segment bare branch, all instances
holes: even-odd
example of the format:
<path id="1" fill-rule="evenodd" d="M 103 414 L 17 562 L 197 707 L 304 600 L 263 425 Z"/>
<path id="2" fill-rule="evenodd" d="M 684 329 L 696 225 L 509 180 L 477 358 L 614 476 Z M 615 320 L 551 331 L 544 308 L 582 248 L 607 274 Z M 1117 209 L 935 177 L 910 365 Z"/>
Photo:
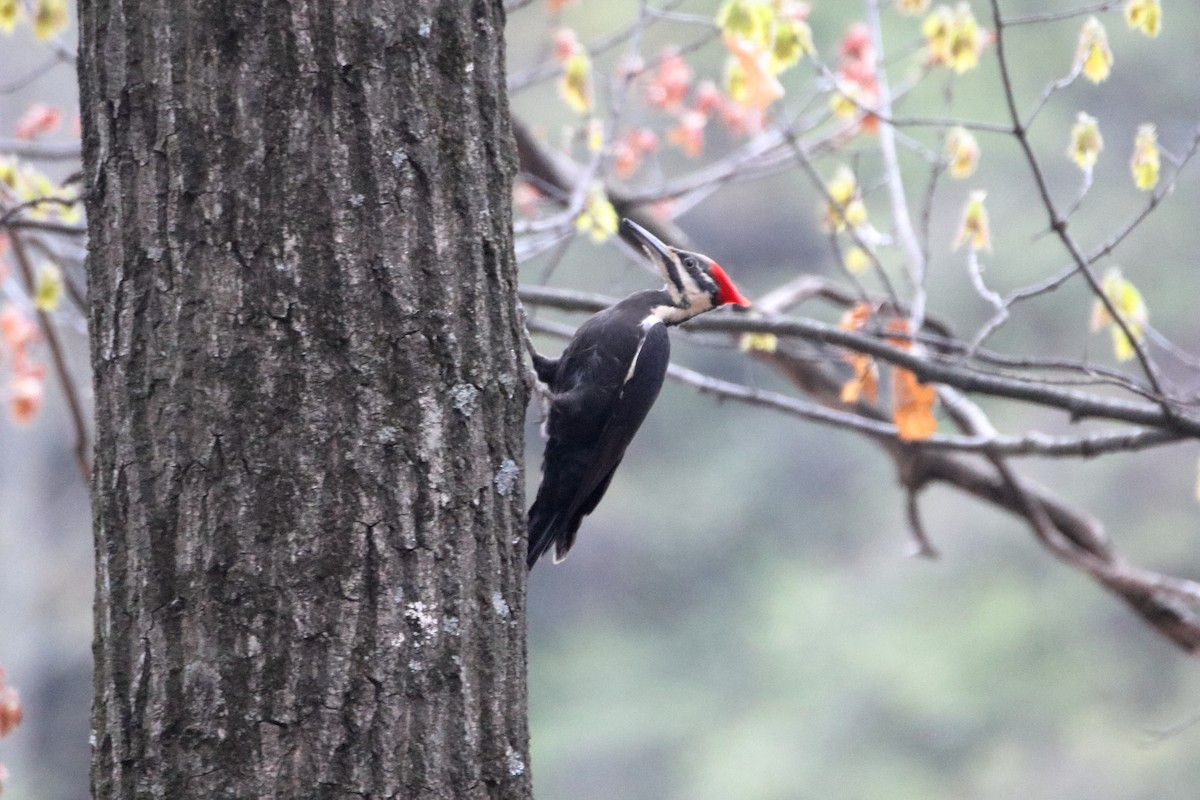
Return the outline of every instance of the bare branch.
<path id="1" fill-rule="evenodd" d="M 907 486 L 906 511 L 913 542 L 912 556 L 932 559 L 940 557 L 940 553 L 933 544 L 927 533 L 920 515 L 918 490 Z"/>
<path id="2" fill-rule="evenodd" d="M 1078 436 L 1056 437 L 1034 431 L 1020 437 L 1000 435 L 993 430 L 985 435 L 959 436 L 937 434 L 919 442 L 906 443 L 909 447 L 980 453 L 996 453 L 1008 456 L 1070 457 L 1091 457 L 1109 452 L 1136 451 L 1180 441 L 1180 436 L 1174 432 L 1151 429 L 1137 429 L 1130 431 L 1103 432 Z M 668 374 L 671 378 L 706 393 L 775 410 L 804 419 L 874 437 L 882 437 L 900 443 L 896 426 L 884 420 L 868 406 L 843 405 L 844 410 L 806 402 L 777 393 L 723 380 L 671 364 Z M 571 327 L 534 320 L 531 329 L 568 337 L 574 332 Z M 523 296 L 524 302 L 537 302 Z"/>
<path id="3" fill-rule="evenodd" d="M 693 320 L 686 327 L 691 330 L 720 331 L 733 334 L 768 333 L 832 345 L 867 354 L 912 371 L 922 382 L 946 384 L 964 391 L 1009 398 L 1068 411 L 1072 419 L 1103 418 L 1166 431 L 1177 437 L 1200 437 L 1200 418 L 1184 413 L 1182 407 L 1172 407 L 1169 414 L 1159 404 L 1124 401 L 1075 390 L 1046 385 L 1044 381 L 1025 380 L 967 370 L 960 360 L 948 360 L 936 353 L 921 353 L 892 346 L 883 337 L 846 330 L 810 319 L 780 318 L 752 318 L 742 315 L 713 313 Z M 523 287 L 519 293 L 524 302 L 578 310 L 598 310 L 614 302 L 609 297 L 596 302 L 596 297 L 542 287 Z"/>
<path id="4" fill-rule="evenodd" d="M 1193 133 L 1188 149 L 1178 162 L 1170 180 L 1163 183 L 1151 194 L 1145 206 L 1109 239 L 1086 255 L 1086 262 L 1093 263 L 1112 254 L 1125 239 L 1144 222 L 1157 207 L 1174 191 L 1183 169 L 1195 156 L 1200 147 L 1200 128 Z M 1076 274 L 1077 268 L 1074 263 L 1057 273 L 1033 284 L 1010 292 L 1003 298 L 1006 311 L 1018 302 L 1045 294 L 1055 290 Z M 1002 321 L 996 316 L 983 326 L 975 338 L 980 343 L 986 339 Z"/>
<path id="5" fill-rule="evenodd" d="M 80 143 L 76 141 L 58 143 L 34 142 L 18 139 L 0 139 L 0 153 L 10 154 L 22 158 L 34 160 L 60 160 L 77 161 L 81 159 Z"/>
<path id="6" fill-rule="evenodd" d="M 5 210 L 0 216 L 0 226 L 6 226 L 25 211 L 35 209 L 47 205 L 54 205 L 69 208 L 81 203 L 80 198 L 67 198 L 52 196 L 41 196 L 15 205 Z"/>
<path id="7" fill-rule="evenodd" d="M 522 72 L 509 75 L 508 90 L 510 94 L 514 94 L 540 82 L 559 75 L 564 67 L 556 61 L 546 61 Z M 612 33 L 589 42 L 585 47 L 588 54 L 593 59 L 619 46 L 630 38 L 643 24 L 643 20 L 638 20 Z M 718 35 L 715 25 L 701 37 L 677 49 L 681 53 L 691 52 L 709 43 Z M 672 0 L 664 4 L 651 22 L 663 19 L 663 13 L 681 5 L 681 0 Z M 657 64 L 657 58 L 651 65 Z"/>
<path id="8" fill-rule="evenodd" d="M 954 127 L 959 127 L 980 132 L 1008 135 L 1013 134 L 1013 127 L 1009 124 L 995 123 L 973 120 L 950 118 L 924 117 L 887 117 L 879 115 L 881 123 L 897 128 L 912 127 L 927 127 L 937 129 L 948 129 Z"/>
<path id="9" fill-rule="evenodd" d="M 1051 197 L 1047 181 L 1027 135 L 1027 126 L 1021 123 L 1005 51 L 1004 23 L 997 0 L 990 0 L 992 7 L 997 58 L 1006 101 L 1014 127 L 1013 135 L 1017 140 L 1033 177 L 1040 198 L 1049 218 L 1049 226 L 1069 253 L 1077 271 L 1082 275 L 1096 297 L 1128 340 L 1154 391 L 1162 396 L 1163 391 L 1157 369 L 1141 341 L 1134 333 L 1102 287 L 1099 279 L 1091 268 L 1091 262 L 1085 259 L 1074 238 L 1069 235 L 1065 218 L 1059 214 Z M 1163 412 L 1170 415 L 1171 410 L 1164 400 Z"/>
<path id="10" fill-rule="evenodd" d="M 908 270 L 913 288 L 911 304 L 911 323 L 914 330 L 920 329 L 925 311 L 926 300 L 925 279 L 926 266 L 924 252 L 918 241 L 911 220 L 896 148 L 896 130 L 893 126 L 881 125 L 878 133 L 879 145 L 891 207 L 891 214 L 895 235 L 908 261 Z M 877 54 L 882 58 L 884 53 L 879 11 L 878 0 L 869 0 L 866 4 L 868 20 Z M 893 113 L 891 92 L 886 70 L 878 70 L 876 74 L 879 98 L 879 113 L 890 118 Z"/>
<path id="11" fill-rule="evenodd" d="M 3 223 L 3 227 L 16 231 L 25 231 L 65 235 L 74 237 L 87 235 L 86 225 L 69 225 L 52 221 L 25 219 L 12 219 Z"/>
<path id="12" fill-rule="evenodd" d="M 1094 4 L 1064 11 L 1042 13 L 1004 19 L 1007 26 L 1013 26 L 1037 24 L 1065 20 L 1107 11 L 1119 6 L 1125 0 L 1106 0 Z"/>

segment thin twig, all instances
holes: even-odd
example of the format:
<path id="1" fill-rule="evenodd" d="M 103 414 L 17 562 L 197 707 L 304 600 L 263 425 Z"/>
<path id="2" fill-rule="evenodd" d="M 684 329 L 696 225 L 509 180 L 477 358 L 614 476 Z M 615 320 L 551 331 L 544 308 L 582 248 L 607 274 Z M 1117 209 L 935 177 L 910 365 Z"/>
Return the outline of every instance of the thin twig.
<path id="1" fill-rule="evenodd" d="M 916 557 L 934 559 L 940 557 L 940 553 L 928 535 L 922 520 L 919 507 L 919 488 L 907 487 L 906 513 L 913 544 L 911 554 Z"/>
<path id="2" fill-rule="evenodd" d="M 23 75 L 7 83 L 0 85 L 0 94 L 10 94 L 20 90 L 36 81 L 61 63 L 61 59 L 55 55 Z M 5 150 L 1 146 L 0 150 Z"/>
<path id="3" fill-rule="evenodd" d="M 55 328 L 48 313 L 38 308 L 37 313 L 40 329 L 50 351 L 60 385 L 67 403 L 75 434 L 75 453 L 77 464 L 85 484 L 90 484 L 90 472 L 88 434 L 80 399 Z M 28 293 L 32 296 L 36 293 L 36 280 L 21 238 L 17 233 L 10 232 L 10 243 Z"/>
<path id="4" fill-rule="evenodd" d="M 52 196 L 40 196 L 7 208 L 0 216 L 0 227 L 6 226 L 24 211 L 35 209 L 45 205 L 55 205 L 70 208 L 82 202 L 79 198 L 67 198 Z"/>
<path id="5" fill-rule="evenodd" d="M 832 195 L 794 132 L 789 129 L 784 129 L 784 136 L 791 149 L 797 163 L 813 185 L 821 194 L 826 203 L 837 208 L 838 202 Z M 846 232 L 854 243 L 866 253 L 879 280 L 891 302 L 898 306 L 901 302 L 898 294 L 873 246 L 864 240 L 862 232 L 857 227 L 846 225 Z"/>
<path id="6" fill-rule="evenodd" d="M 20 219 L 11 219 L 3 223 L 3 227 L 16 231 L 27 231 L 77 237 L 87 235 L 86 225 L 69 225 L 51 221 L 27 219 Z"/>
<path id="7" fill-rule="evenodd" d="M 1006 436 L 993 432 L 984 436 L 962 436 L 937 434 L 921 441 L 906 443 L 909 447 L 977 453 L 993 452 L 1008 456 L 1067 457 L 1090 457 L 1110 452 L 1145 449 L 1179 441 L 1179 436 L 1169 432 L 1142 429 L 1130 431 L 1105 432 L 1080 436 L 1054 437 L 1035 432 L 1020 436 Z M 670 365 L 668 377 L 706 393 L 778 411 L 806 420 L 871 436 L 899 441 L 896 425 L 850 411 L 845 411 L 803 401 L 775 392 L 750 387 L 710 376 L 676 365 Z M 530 329 L 569 338 L 575 330 L 569 326 L 540 320 L 530 320 Z"/>
<path id="8" fill-rule="evenodd" d="M 1079 274 L 1083 276 L 1095 296 L 1121 331 L 1126 336 L 1154 391 L 1164 396 L 1163 413 L 1169 415 L 1173 412 L 1165 398 L 1156 366 L 1138 337 L 1131 330 L 1129 325 L 1106 292 L 1072 236 L 1068 233 L 1066 220 L 1060 215 L 1051 196 L 1047 180 L 1027 135 L 1027 126 L 1021 123 L 1005 51 L 1004 23 L 997 0 L 991 0 L 997 58 L 1005 99 L 1014 127 L 1014 133 L 1027 162 L 1043 206 L 1049 218 L 1049 226 L 1068 252 Z"/>
<path id="9" fill-rule="evenodd" d="M 1019 17 L 1006 18 L 1003 23 L 1007 26 L 1032 25 L 1075 18 L 1082 16 L 1108 11 L 1120 5 L 1125 0 L 1106 0 L 1092 5 L 1064 11 L 1033 14 Z"/>
<path id="10" fill-rule="evenodd" d="M 873 356 L 911 371 L 923 382 L 948 384 L 961 390 L 1007 398 L 1065 410 L 1073 419 L 1100 418 L 1169 431 L 1178 436 L 1200 438 L 1200 418 L 1186 413 L 1182 407 L 1173 407 L 1170 413 L 1162 411 L 1163 398 L 1157 403 L 1132 402 L 1047 385 L 1043 382 L 979 373 L 964 368 L 959 360 L 943 361 L 937 353 L 920 353 L 891 345 L 884 336 L 849 331 L 811 319 L 751 318 L 741 314 L 706 314 L 689 322 L 687 327 L 696 330 L 721 331 L 734 334 L 751 333 L 770 333 L 838 346 Z M 595 311 L 612 303 L 612 299 L 540 287 L 521 287 L 520 296 L 524 302 L 549 304 L 560 308 Z"/>
<path id="11" fill-rule="evenodd" d="M 1086 261 L 1093 263 L 1114 253 L 1121 243 L 1133 233 L 1174 190 L 1184 169 L 1200 149 L 1200 129 L 1194 132 L 1188 149 L 1180 159 L 1170 180 L 1160 185 L 1150 196 L 1145 206 L 1110 238 L 1086 255 Z M 1005 296 L 1004 303 L 1006 311 L 1018 302 L 1054 291 L 1077 273 L 1077 266 L 1073 263 L 1054 274 L 1033 284 L 1010 292 Z M 974 340 L 982 343 L 998 326 L 1000 320 L 993 318 L 983 325 Z"/>
<path id="12" fill-rule="evenodd" d="M 908 261 L 908 270 L 913 288 L 910 310 L 912 329 L 919 330 L 922 324 L 926 302 L 924 251 L 919 244 L 911 220 L 896 148 L 896 130 L 893 126 L 881 125 L 878 131 L 878 139 L 888 193 L 891 203 L 891 215 L 896 238 Z M 871 29 L 876 51 L 881 58 L 884 52 L 878 0 L 869 0 L 866 4 L 868 23 Z M 891 91 L 885 70 L 878 70 L 876 76 L 879 99 L 878 110 L 883 116 L 891 117 L 893 113 Z"/>
<path id="13" fill-rule="evenodd" d="M 80 144 L 78 140 L 60 143 L 38 142 L 16 139 L 0 139 L 0 152 L 32 160 L 71 160 L 78 161 L 81 157 Z"/>

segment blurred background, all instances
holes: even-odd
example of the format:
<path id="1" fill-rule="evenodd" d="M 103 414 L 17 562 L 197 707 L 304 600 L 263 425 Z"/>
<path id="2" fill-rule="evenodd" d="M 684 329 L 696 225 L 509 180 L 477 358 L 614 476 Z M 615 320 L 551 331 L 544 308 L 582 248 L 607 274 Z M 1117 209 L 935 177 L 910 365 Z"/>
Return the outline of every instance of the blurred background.
<path id="1" fill-rule="evenodd" d="M 4 787 L 4 800 L 82 800 L 88 797 L 89 721 L 91 698 L 91 607 L 94 582 L 90 514 L 87 492 L 73 453 L 73 431 L 64 398 L 52 373 L 46 378 L 43 408 L 31 424 L 17 425 L 10 415 L 10 350 L 0 344 L 0 397 L 4 409 L 0 417 L 0 667 L 6 672 L 6 684 L 19 690 L 25 718 L 12 735 L 0 740 L 0 761 L 11 774 Z M 78 95 L 73 57 L 76 41 L 74 2 L 70 2 L 70 26 L 47 41 L 37 41 L 27 15 L 8 33 L 0 32 L 0 162 L 31 142 L 16 139 L 18 129 L 32 107 L 40 103 L 60 113 L 58 126 L 36 138 L 36 146 L 78 145 Z M 55 321 L 90 422 L 92 405 L 85 321 L 78 308 L 64 300 L 55 313 Z M 32 310 L 10 251 L 3 258 L 13 268 L 0 270 L 0 308 L 12 302 L 32 320 Z M 68 278 L 82 286 L 82 238 L 72 240 L 57 237 L 50 243 L 63 254 Z M 71 176 L 81 168 L 77 159 L 26 160 L 57 183 Z M 44 344 L 37 344 L 32 356 L 48 365 L 50 358 Z M 28 250 L 35 270 L 44 259 L 32 245 Z"/>
<path id="2" fill-rule="evenodd" d="M 530 694 L 534 781 L 538 798 L 708 800 L 911 798 L 1122 800 L 1195 798 L 1200 775 L 1200 677 L 1195 664 L 1091 581 L 1051 559 L 1020 522 L 940 489 L 921 496 L 927 529 L 943 556 L 935 561 L 911 559 L 904 503 L 890 460 L 859 438 L 732 402 L 721 403 L 669 382 L 598 511 L 587 520 L 567 562 L 535 568 L 529 586 Z M 90 517 L 62 398 L 51 382 L 42 414 L 30 427 L 0 424 L 0 662 L 25 703 L 25 722 L 0 748 L 11 775 L 4 800 L 77 800 L 87 796 L 91 575 Z M 1127 30 L 1119 10 L 1102 15 L 1115 56 L 1111 79 L 1098 87 L 1081 80 L 1052 98 L 1031 134 L 1059 203 L 1078 194 L 1081 174 L 1065 155 L 1071 125 L 1080 109 L 1097 117 L 1108 144 L 1072 230 L 1089 248 L 1105 240 L 1145 204 L 1128 177 L 1128 157 L 1136 126 L 1154 121 L 1164 149 L 1182 153 L 1200 121 L 1200 87 L 1189 77 L 1200 35 L 1200 6 L 1169 2 L 1158 39 Z M 1140 565 L 1200 579 L 1197 448 L 1187 445 L 1085 462 L 1024 460 L 1017 467 L 1103 520 L 1119 547 Z M 995 250 L 984 257 L 989 285 L 1005 292 L 1063 268 L 1067 258 L 1050 238 L 1011 140 L 981 135 L 982 165 L 970 181 L 945 184 L 935 198 L 930 273 L 930 309 L 964 333 L 988 318 L 951 243 L 968 190 L 988 188 Z M 727 185 L 677 221 L 753 298 L 800 273 L 839 275 L 820 223 L 821 195 L 795 169 L 769 179 Z M 1116 262 L 1144 294 L 1154 325 L 1192 353 L 1198 351 L 1200 167 L 1192 166 L 1170 200 L 1115 253 Z M 77 100 L 71 63 L 40 70 L 57 57 L 24 26 L 0 43 L 0 140 L 7 141 L 31 102 L 62 108 L 64 125 L 44 141 L 71 141 Z M 1026 306 L 989 344 L 999 349 L 1112 363 L 1108 336 L 1088 332 L 1091 297 L 1070 284 Z M 551 60 L 554 31 L 569 26 L 585 44 L 623 30 L 636 18 L 639 2 L 583 0 L 554 16 L 537 0 L 510 16 L 510 75 Z M 643 268 L 613 247 L 579 238 L 552 268 L 549 255 L 522 265 L 522 281 L 620 295 L 654 284 Z M 1082 17 L 1012 29 L 1009 43 L 1018 93 L 1026 104 L 1070 70 Z M 904 113 L 946 115 L 941 100 L 952 93 L 956 118 L 1004 120 L 994 50 L 987 49 L 978 68 L 953 81 L 929 79 L 908 95 Z M 640 38 L 643 59 L 683 42 L 697 77 L 721 81 L 726 49 L 690 15 L 712 18 L 717 2 L 682 2 Z M 753 386 L 780 389 L 778 377 L 731 348 L 712 347 L 679 331 L 672 337 L 675 362 Z M 572 137 L 580 119 L 562 103 L 551 78 L 513 93 L 513 110 L 556 146 Z M 640 188 L 718 160 L 739 142 L 710 124 L 703 155 L 691 159 L 664 145 L 628 184 Z M 888 67 L 897 86 L 917 75 L 921 20 L 884 9 Z M 809 20 L 822 61 L 835 66 L 838 44 L 862 4 L 814 0 Z M 984 403 L 1003 430 L 1066 430 L 1062 416 L 1006 404 Z M 783 78 L 788 94 L 771 112 L 789 116 L 823 104 L 803 64 Z M 867 175 L 879 169 L 872 139 L 865 137 L 816 164 L 826 179 L 845 162 Z M 86 393 L 86 342 L 80 321 L 62 311 L 67 343 Z M 542 444 L 531 409 L 528 434 L 528 488 L 536 489 Z M 606 103 L 607 81 L 626 43 L 595 59 L 598 100 Z M 1002 1 L 1006 15 L 1076 8 L 1076 2 Z M 663 130 L 670 120 L 632 98 L 627 119 Z M 928 169 L 905 162 L 910 198 L 922 193 Z M 886 197 L 878 189 L 867 196 L 873 220 L 886 230 Z M 1167 367 L 1185 387 L 1200 383 L 1176 362 Z M 56 162 L 40 166 L 61 179 L 78 165 Z M 799 312 L 834 320 L 838 311 L 813 305 Z M 933 147 L 933 131 L 905 130 L 915 140 Z M 973 0 L 983 27 L 990 27 L 988 3 Z M 542 311 L 540 317 L 578 323 L 581 316 Z M 542 336 L 539 347 L 556 354 L 562 343 Z"/>
<path id="3" fill-rule="evenodd" d="M 904 496 L 889 459 L 863 439 L 760 409 L 716 400 L 669 381 L 597 512 L 587 519 L 566 562 L 539 564 L 530 577 L 530 685 L 535 789 L 540 798 L 668 798 L 675 800 L 910 799 L 1139 800 L 1200 797 L 1200 706 L 1197 664 L 1136 619 L 1122 603 L 1039 548 L 1025 524 L 940 488 L 921 495 L 926 527 L 943 557 L 935 561 L 910 558 Z M 1066 155 L 1070 129 L 1081 109 L 1096 117 L 1106 141 L 1091 191 L 1070 224 L 1088 250 L 1107 239 L 1146 203 L 1128 175 L 1136 126 L 1154 121 L 1164 148 L 1182 153 L 1200 122 L 1200 91 L 1181 69 L 1200 42 L 1200 5 L 1168 2 L 1155 40 L 1127 28 L 1118 2 L 1101 16 L 1114 54 L 1112 77 L 1098 87 L 1082 78 L 1052 98 L 1030 133 L 1058 203 L 1065 208 L 1079 192 L 1082 174 Z M 968 181 L 943 180 L 934 201 L 929 274 L 931 310 L 967 337 L 990 313 L 971 287 L 963 255 L 950 247 L 969 190 L 987 188 L 995 252 L 983 255 L 987 283 L 1002 293 L 1063 269 L 1068 258 L 1051 236 L 1013 140 L 980 132 L 980 170 Z M 1079 461 L 1018 460 L 1016 467 L 1100 518 L 1121 549 L 1145 567 L 1200 578 L 1196 447 L 1180 446 L 1144 454 Z M 716 258 L 752 299 L 803 272 L 841 278 L 820 219 L 824 201 L 805 175 L 794 169 L 772 179 L 729 184 L 677 219 L 699 250 Z M 1166 205 L 1115 254 L 1115 262 L 1144 293 L 1154 325 L 1194 353 L 1200 345 L 1196 259 L 1200 184 L 1194 167 Z M 1021 308 L 988 345 L 1010 352 L 1113 362 L 1108 336 L 1087 331 L 1092 298 L 1075 283 Z M 545 58 L 554 30 L 568 26 L 587 45 L 624 29 L 637 18 L 639 3 L 583 1 L 550 20 L 537 2 L 510 17 L 510 75 L 521 75 Z M 641 264 L 581 236 L 553 268 L 554 251 L 523 266 L 523 280 L 620 296 L 656 283 Z M 1006 122 L 994 47 L 986 48 L 978 68 L 950 81 L 942 70 L 909 92 L 898 114 Z M 1020 102 L 1030 106 L 1049 83 L 1069 74 L 1084 15 L 1057 22 L 1010 29 L 1006 43 Z M 685 47 L 696 78 L 721 84 L 727 49 L 687 15 L 712 18 L 719 2 L 686 2 L 645 30 L 638 52 L 649 64 L 670 45 Z M 787 391 L 769 368 L 733 351 L 708 348 L 675 331 L 673 361 L 752 386 Z M 719 160 L 740 142 L 711 120 L 702 156 L 690 159 L 665 142 L 627 183 L 638 190 Z M 513 93 L 513 109 L 557 148 L 580 124 L 547 81 Z M 904 88 L 919 74 L 922 21 L 885 7 L 882 13 L 890 84 Z M 821 61 L 836 69 L 839 43 L 865 4 L 814 1 L 808 19 Z M 788 120 L 826 108 L 807 61 L 781 78 L 788 93 L 770 112 Z M 862 136 L 815 164 L 826 181 L 844 162 L 868 188 L 880 171 L 875 138 Z M 984 400 L 1001 430 L 1069 431 L 1062 415 Z M 623 42 L 595 60 L 597 106 L 606 110 L 611 76 L 629 47 Z M 672 117 L 648 107 L 636 86 L 625 106 L 626 123 L 668 129 Z M 1072 10 L 1088 3 L 1002 0 L 1006 16 Z M 906 155 L 904 176 L 913 207 L 920 208 L 929 168 Z M 537 488 L 542 443 L 531 414 L 528 436 L 528 488 Z M 888 228 L 886 191 L 867 188 L 871 219 Z M 1200 388 L 1200 374 L 1166 357 L 1165 366 L 1182 386 Z M 797 313 L 835 321 L 840 310 L 807 303 Z M 937 150 L 934 131 L 906 127 L 904 136 Z M 982 27 L 992 29 L 989 3 L 972 0 Z M 584 317 L 541 310 L 539 316 L 578 324 Z M 557 354 L 563 342 L 541 336 L 540 347 Z"/>

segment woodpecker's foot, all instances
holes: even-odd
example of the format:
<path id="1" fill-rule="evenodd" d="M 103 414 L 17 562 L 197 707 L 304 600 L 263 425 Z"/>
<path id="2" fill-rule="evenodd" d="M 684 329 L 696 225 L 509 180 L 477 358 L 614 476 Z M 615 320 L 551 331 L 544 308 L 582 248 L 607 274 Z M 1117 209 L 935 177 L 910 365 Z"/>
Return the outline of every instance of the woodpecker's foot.
<path id="1" fill-rule="evenodd" d="M 528 327 L 529 319 L 522 303 L 518 301 L 517 306 L 520 323 L 520 332 L 524 346 L 534 364 L 540 356 L 537 352 L 530 335 Z M 526 368 L 526 383 L 538 393 L 542 393 L 545 389 L 541 386 L 535 369 Z"/>
<path id="2" fill-rule="evenodd" d="M 521 319 L 524 344 L 533 364 L 533 369 L 536 380 L 542 384 L 548 384 L 552 381 L 558 366 L 558 359 L 547 358 L 538 353 L 529 334 L 528 317 L 522 305 L 518 302 L 518 309 Z"/>
<path id="3" fill-rule="evenodd" d="M 525 348 L 529 355 L 533 366 L 526 370 L 526 380 L 532 391 L 532 395 L 539 400 L 539 424 L 544 426 L 548 415 L 552 394 L 547 383 L 557 367 L 557 360 L 547 358 L 538 353 L 530 335 L 528 325 L 528 315 L 522 304 L 518 302 L 517 306 L 521 324 L 521 334 Z"/>

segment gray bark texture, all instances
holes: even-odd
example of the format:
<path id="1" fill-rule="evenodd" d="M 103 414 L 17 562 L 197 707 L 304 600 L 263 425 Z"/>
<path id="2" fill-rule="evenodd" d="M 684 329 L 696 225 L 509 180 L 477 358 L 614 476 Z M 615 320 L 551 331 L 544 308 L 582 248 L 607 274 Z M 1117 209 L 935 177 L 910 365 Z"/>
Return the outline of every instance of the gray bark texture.
<path id="1" fill-rule="evenodd" d="M 97 428 L 93 492 L 97 568 L 93 783 L 95 798 L 528 798 L 530 791 L 526 711 L 522 424 L 527 391 L 521 357 L 510 214 L 513 150 L 505 97 L 502 0 L 232 0 L 80 0 L 80 68 L 89 240 L 90 317 Z"/>

